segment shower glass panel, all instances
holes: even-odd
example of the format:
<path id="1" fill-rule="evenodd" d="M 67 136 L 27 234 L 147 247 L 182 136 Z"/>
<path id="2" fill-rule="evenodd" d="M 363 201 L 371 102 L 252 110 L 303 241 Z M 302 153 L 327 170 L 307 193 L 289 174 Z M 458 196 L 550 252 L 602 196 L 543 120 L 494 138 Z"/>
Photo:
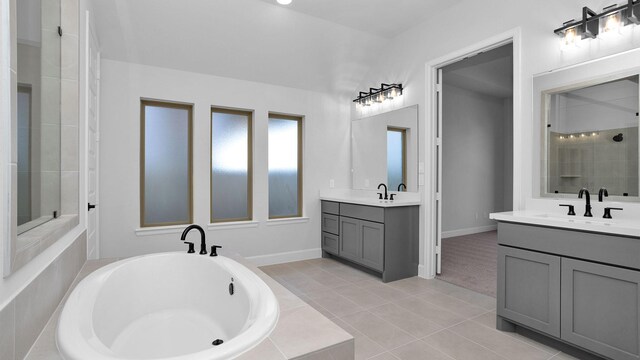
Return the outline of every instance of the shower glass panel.
<path id="1" fill-rule="evenodd" d="M 191 129 L 192 107 L 188 105 L 142 101 L 142 117 L 141 195 L 141 227 L 187 224 L 192 222 L 192 182 Z"/>
<path id="2" fill-rule="evenodd" d="M 270 115 L 268 129 L 268 162 L 269 184 L 269 218 L 275 218 L 298 217 L 302 216 L 301 147 L 301 128 L 302 118 L 278 115 Z"/>
<path id="3" fill-rule="evenodd" d="M 252 216 L 251 201 L 252 194 L 251 165 L 252 160 L 251 149 L 252 112 L 221 109 L 212 109 L 211 158 L 211 219 L 212 223 L 221 222 L 251 220 Z"/>
<path id="4" fill-rule="evenodd" d="M 389 128 L 387 132 L 387 177 L 389 189 L 396 190 L 401 183 L 406 185 L 406 158 L 405 154 L 406 150 L 405 134 L 405 130 L 401 129 L 395 129 Z"/>

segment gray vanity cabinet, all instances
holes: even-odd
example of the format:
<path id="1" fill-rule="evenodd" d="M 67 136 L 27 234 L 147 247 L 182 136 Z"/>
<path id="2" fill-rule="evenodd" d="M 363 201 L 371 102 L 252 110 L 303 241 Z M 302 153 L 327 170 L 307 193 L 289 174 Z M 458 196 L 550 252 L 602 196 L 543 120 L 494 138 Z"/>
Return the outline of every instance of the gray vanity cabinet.
<path id="1" fill-rule="evenodd" d="M 497 314 L 539 331 L 560 338 L 560 282 L 561 258 L 557 256 L 503 246 L 498 247 L 498 285 Z"/>
<path id="2" fill-rule="evenodd" d="M 358 248 L 359 250 L 360 236 L 361 231 L 360 226 L 360 220 L 346 217 L 340 217 L 340 227 L 342 236 L 340 237 L 339 246 L 339 255 L 344 258 L 357 262 L 360 258 Z"/>
<path id="3" fill-rule="evenodd" d="M 418 206 L 378 207 L 328 201 L 322 201 L 322 244 L 323 256 L 339 258 L 372 271 L 381 275 L 384 282 L 392 281 L 417 275 L 418 259 Z M 337 218 L 337 226 L 332 225 Z"/>
<path id="4" fill-rule="evenodd" d="M 562 330 L 562 339 L 587 349 L 614 359 L 639 359 L 640 299 L 639 295 L 640 285 L 640 272 L 632 270 L 572 259 L 562 258 L 562 281 L 563 287 L 561 316 Z"/>
<path id="5" fill-rule="evenodd" d="M 340 249 L 340 256 L 368 267 L 372 269 L 380 271 L 384 270 L 384 225 L 379 223 L 345 217 L 340 217 L 341 236 Z"/>
<path id="6" fill-rule="evenodd" d="M 640 256 L 640 242 L 639 238 L 504 222 L 498 222 L 498 264 L 497 325 L 499 330 L 514 331 L 516 325 L 524 326 L 553 337 L 564 342 L 612 359 L 631 359 L 640 360 L 640 262 L 633 259 Z"/>

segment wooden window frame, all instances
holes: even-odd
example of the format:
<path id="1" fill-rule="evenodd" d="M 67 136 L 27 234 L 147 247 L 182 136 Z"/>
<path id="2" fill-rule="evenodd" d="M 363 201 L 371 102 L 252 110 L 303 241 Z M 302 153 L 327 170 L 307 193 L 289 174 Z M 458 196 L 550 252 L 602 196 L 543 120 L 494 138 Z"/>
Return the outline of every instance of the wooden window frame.
<path id="1" fill-rule="evenodd" d="M 283 114 L 281 113 L 269 112 L 268 116 L 268 120 L 275 119 L 279 119 L 296 121 L 298 126 L 298 165 L 297 171 L 298 183 L 298 205 L 297 214 L 293 215 L 273 216 L 269 213 L 268 218 L 269 220 L 280 219 L 288 219 L 303 218 L 303 150 L 304 146 L 303 141 L 303 134 L 304 116 Z M 267 172 L 269 171 L 269 167 L 267 165 Z M 267 140 L 271 142 L 271 139 Z M 268 195 L 271 196 L 270 192 Z"/>
<path id="2" fill-rule="evenodd" d="M 406 192 L 407 176 L 407 129 L 403 128 L 393 127 L 387 127 L 387 132 L 397 132 L 401 133 L 402 137 L 402 183 L 405 184 L 405 190 Z M 387 182 L 388 180 L 388 172 L 387 174 Z"/>
<path id="3" fill-rule="evenodd" d="M 221 223 L 247 221 L 253 221 L 253 110 L 232 109 L 212 106 L 210 116 L 211 127 L 210 132 L 210 149 L 209 153 L 210 159 L 210 167 L 209 171 L 210 179 L 210 221 L 212 224 Z M 218 219 L 214 219 L 213 202 L 213 144 L 213 117 L 214 113 L 221 113 L 235 115 L 247 116 L 248 120 L 248 148 L 247 171 L 247 217 L 240 218 Z"/>
<path id="4" fill-rule="evenodd" d="M 168 101 L 162 100 L 140 99 L 140 117 L 141 121 L 140 140 L 141 147 L 140 148 L 140 227 L 142 228 L 167 226 L 184 225 L 193 223 L 193 104 Z M 145 108 L 148 106 L 187 110 L 188 112 L 188 177 L 188 199 L 189 217 L 186 222 L 181 222 L 151 223 L 145 224 L 145 131 L 145 125 L 146 121 L 145 114 Z"/>

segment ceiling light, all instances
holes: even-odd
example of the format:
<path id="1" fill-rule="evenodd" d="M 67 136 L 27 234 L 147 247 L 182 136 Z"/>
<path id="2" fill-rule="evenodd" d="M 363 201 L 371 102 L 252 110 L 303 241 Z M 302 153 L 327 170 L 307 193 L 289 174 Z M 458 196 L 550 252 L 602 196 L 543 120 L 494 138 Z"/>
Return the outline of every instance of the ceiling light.
<path id="1" fill-rule="evenodd" d="M 291 0 L 277 0 L 278 3 L 282 5 L 288 5 L 293 1 Z"/>

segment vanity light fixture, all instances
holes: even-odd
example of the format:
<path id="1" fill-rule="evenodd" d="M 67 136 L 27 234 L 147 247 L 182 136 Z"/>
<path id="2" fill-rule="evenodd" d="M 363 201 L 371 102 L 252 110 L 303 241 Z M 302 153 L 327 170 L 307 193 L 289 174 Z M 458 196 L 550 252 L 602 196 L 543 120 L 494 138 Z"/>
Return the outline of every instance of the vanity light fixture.
<path id="1" fill-rule="evenodd" d="M 291 4 L 292 0 L 277 0 L 278 3 L 282 5 L 287 5 Z"/>
<path id="2" fill-rule="evenodd" d="M 386 100 L 390 100 L 396 97 L 401 96 L 403 92 L 403 88 L 402 84 L 386 84 L 382 83 L 380 88 L 370 88 L 368 92 L 360 92 L 357 98 L 352 101 L 361 106 L 370 106 L 374 103 L 381 103 Z"/>
<path id="3" fill-rule="evenodd" d="M 634 24 L 640 24 L 639 13 L 640 15 L 640 0 L 627 0 L 627 3 L 619 6 L 615 4 L 604 8 L 601 13 L 597 13 L 585 6 L 582 10 L 582 18 L 578 20 L 571 20 L 563 23 L 562 27 L 554 30 L 554 33 L 560 36 L 563 46 L 575 45 L 579 40 L 589 38 L 595 38 L 599 35 L 616 31 L 627 25 Z"/>

